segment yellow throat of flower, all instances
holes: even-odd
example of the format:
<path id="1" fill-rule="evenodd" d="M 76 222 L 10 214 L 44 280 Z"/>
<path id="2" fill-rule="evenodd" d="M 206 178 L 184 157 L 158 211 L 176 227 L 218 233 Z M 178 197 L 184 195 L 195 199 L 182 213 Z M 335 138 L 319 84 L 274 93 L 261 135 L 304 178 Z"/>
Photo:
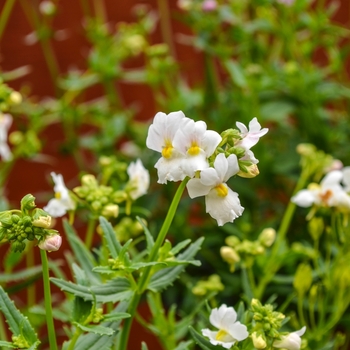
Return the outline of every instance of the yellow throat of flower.
<path id="1" fill-rule="evenodd" d="M 227 186 L 222 183 L 220 184 L 219 185 L 215 187 L 215 191 L 216 190 L 219 197 L 226 197 L 228 193 L 228 189 Z"/>
<path id="2" fill-rule="evenodd" d="M 188 150 L 188 154 L 192 156 L 198 155 L 200 152 L 200 148 L 197 143 L 196 141 L 192 141 L 190 148 Z"/>
<path id="3" fill-rule="evenodd" d="M 229 334 L 224 330 L 219 330 L 215 338 L 216 340 L 221 341 Z"/>
<path id="4" fill-rule="evenodd" d="M 168 159 L 169 158 L 172 156 L 173 150 L 174 149 L 171 142 L 168 140 L 166 140 L 165 143 L 165 145 L 163 149 L 162 150 L 162 155 L 163 157 Z"/>
<path id="5" fill-rule="evenodd" d="M 55 192 L 55 198 L 57 199 L 61 199 L 61 193 L 59 192 Z"/>

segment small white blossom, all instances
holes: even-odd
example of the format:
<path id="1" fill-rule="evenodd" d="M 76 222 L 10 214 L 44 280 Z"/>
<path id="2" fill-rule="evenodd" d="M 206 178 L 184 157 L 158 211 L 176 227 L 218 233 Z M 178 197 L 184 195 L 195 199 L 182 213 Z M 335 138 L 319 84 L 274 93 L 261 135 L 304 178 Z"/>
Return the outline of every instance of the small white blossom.
<path id="1" fill-rule="evenodd" d="M 68 210 L 75 210 L 75 204 L 71 197 L 70 198 L 69 192 L 64 182 L 62 174 L 57 174 L 52 171 L 51 175 L 54 182 L 54 186 L 55 198 L 51 199 L 48 203 L 43 209 L 53 217 L 60 217 L 66 214 Z"/>
<path id="2" fill-rule="evenodd" d="M 143 195 L 147 193 L 150 183 L 150 178 L 148 170 L 144 168 L 144 167 L 140 159 L 137 159 L 136 162 L 131 162 L 128 168 L 127 167 L 127 172 L 129 176 L 129 185 L 131 189 L 129 192 L 130 197 L 135 200 Z"/>
<path id="3" fill-rule="evenodd" d="M 62 243 L 62 238 L 59 234 L 56 234 L 48 236 L 43 240 L 38 244 L 38 245 L 40 249 L 45 250 L 50 252 L 53 251 L 57 251 L 60 247 Z"/>
<path id="4" fill-rule="evenodd" d="M 261 137 L 265 135 L 268 131 L 268 128 L 265 128 L 261 129 L 261 125 L 260 124 L 257 120 L 257 118 L 253 118 L 249 123 L 249 131 L 248 129 L 244 124 L 240 122 L 236 122 L 236 124 L 241 133 L 242 140 L 239 140 L 236 145 L 241 147 L 245 149 L 246 150 L 250 150 L 250 148 L 257 144 L 260 138 Z"/>
<path id="5" fill-rule="evenodd" d="M 167 183 L 167 181 L 181 181 L 186 177 L 181 167 L 183 157 L 174 146 L 173 143 L 174 138 L 179 128 L 186 124 L 190 119 L 186 117 L 183 112 L 180 111 L 167 114 L 160 112 L 155 115 L 152 125 L 149 128 L 146 144 L 148 148 L 158 152 L 162 154 L 162 156 L 155 165 L 155 167 L 158 171 L 158 183 Z"/>
<path id="6" fill-rule="evenodd" d="M 273 346 L 276 348 L 281 348 L 289 350 L 299 350 L 301 346 L 301 337 L 305 332 L 307 327 L 303 326 L 300 330 L 287 334 L 289 335 L 283 336 L 282 335 L 281 340 L 278 340 L 274 341 Z"/>
<path id="7" fill-rule="evenodd" d="M 203 170 L 200 173 L 200 178 L 196 178 L 190 179 L 187 185 L 188 193 L 191 198 L 195 198 L 201 196 L 205 196 L 206 210 L 213 218 L 217 220 L 219 226 L 221 226 L 228 222 L 232 222 L 243 213 L 244 208 L 240 204 L 237 193 L 232 191 L 227 185 L 226 182 L 230 177 L 238 173 L 239 167 L 236 155 L 232 154 L 227 158 L 221 153 L 216 158 L 214 162 L 214 166 Z"/>
<path id="8" fill-rule="evenodd" d="M 207 124 L 203 121 L 194 122 L 191 118 L 186 124 L 179 129 L 174 137 L 173 144 L 176 149 L 184 156 L 181 166 L 185 174 L 190 177 L 193 177 L 196 171 L 205 169 L 209 167 L 208 160 L 207 160 L 214 152 L 222 139 L 220 135 L 216 132 L 211 130 L 207 130 Z"/>
<path id="9" fill-rule="evenodd" d="M 4 161 L 8 161 L 12 159 L 12 154 L 7 142 L 8 134 L 10 128 L 12 124 L 13 119 L 11 115 L 9 114 L 0 114 L 0 155 L 3 160 Z"/>
<path id="10" fill-rule="evenodd" d="M 210 343 L 214 345 L 220 345 L 226 349 L 230 349 L 236 342 L 241 341 L 247 338 L 249 334 L 246 326 L 237 321 L 237 314 L 233 307 L 228 307 L 224 304 L 217 308 L 213 309 L 210 315 L 209 319 L 211 324 L 219 330 L 217 331 L 212 331 L 208 329 L 203 329 L 202 332 L 203 335 L 209 338 Z"/>
<path id="11" fill-rule="evenodd" d="M 350 198 L 344 189 L 340 184 L 342 180 L 344 181 L 344 172 L 339 170 L 335 170 L 328 173 L 322 180 L 319 185 L 314 183 L 310 184 L 307 189 L 300 190 L 295 196 L 291 197 L 291 201 L 299 206 L 304 207 L 309 207 L 314 204 L 318 206 L 331 207 L 336 207 L 340 209 L 350 209 Z M 345 181 L 349 180 L 346 174 Z"/>

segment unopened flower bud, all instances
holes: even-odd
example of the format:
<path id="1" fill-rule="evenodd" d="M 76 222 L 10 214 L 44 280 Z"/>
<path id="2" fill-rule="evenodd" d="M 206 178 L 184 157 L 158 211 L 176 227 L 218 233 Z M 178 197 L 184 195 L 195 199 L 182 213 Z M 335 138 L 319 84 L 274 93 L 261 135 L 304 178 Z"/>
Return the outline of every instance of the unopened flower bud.
<path id="1" fill-rule="evenodd" d="M 204 2 L 202 4 L 202 10 L 208 12 L 210 12 L 216 10 L 217 6 L 218 5 L 216 0 L 204 0 Z"/>
<path id="2" fill-rule="evenodd" d="M 312 270 L 309 264 L 303 263 L 298 266 L 293 283 L 294 287 L 297 291 L 299 295 L 303 296 L 309 289 L 312 283 Z"/>
<path id="3" fill-rule="evenodd" d="M 33 221 L 33 226 L 44 228 L 50 228 L 51 226 L 51 216 L 41 216 L 34 220 Z"/>
<path id="4" fill-rule="evenodd" d="M 21 203 L 21 210 L 24 211 L 31 210 L 35 208 L 36 207 L 35 202 L 35 197 L 33 195 L 29 194 L 28 194 L 22 198 Z"/>
<path id="5" fill-rule="evenodd" d="M 225 242 L 228 246 L 233 247 L 237 246 L 240 242 L 239 238 L 236 238 L 238 237 L 231 235 L 233 236 L 228 236 L 225 240 Z"/>
<path id="6" fill-rule="evenodd" d="M 220 254 L 225 261 L 231 264 L 231 263 L 235 263 L 240 261 L 240 258 L 236 251 L 232 248 L 227 246 L 223 246 L 220 250 Z"/>
<path id="7" fill-rule="evenodd" d="M 98 186 L 97 185 L 97 181 L 94 175 L 88 174 L 84 175 L 83 175 L 81 179 L 81 182 L 83 186 L 94 187 Z"/>
<path id="8" fill-rule="evenodd" d="M 21 103 L 22 101 L 22 96 L 19 92 L 15 91 L 12 91 L 9 97 L 10 103 L 13 105 L 17 105 Z"/>
<path id="9" fill-rule="evenodd" d="M 178 0 L 177 3 L 177 5 L 181 10 L 188 11 L 192 8 L 192 0 Z"/>
<path id="10" fill-rule="evenodd" d="M 108 217 L 118 217 L 119 213 L 119 206 L 115 204 L 109 204 L 104 207 L 102 211 L 102 215 Z"/>
<path id="11" fill-rule="evenodd" d="M 17 145 L 21 144 L 24 140 L 24 136 L 22 132 L 20 131 L 14 131 L 9 134 L 9 142 L 13 145 Z"/>
<path id="12" fill-rule="evenodd" d="M 266 341 L 265 340 L 262 335 L 260 335 L 258 336 L 256 332 L 253 332 L 251 336 L 253 343 L 254 347 L 257 349 L 265 349 L 267 345 Z"/>
<path id="13" fill-rule="evenodd" d="M 43 15 L 50 16 L 54 15 L 56 12 L 56 6 L 53 2 L 48 0 L 43 0 L 39 5 L 39 10 Z"/>
<path id="14" fill-rule="evenodd" d="M 301 336 L 305 333 L 306 329 L 305 325 L 304 327 L 299 330 L 295 332 L 290 333 L 286 336 L 282 336 L 280 340 L 278 340 L 274 341 L 273 346 L 276 348 L 281 348 L 289 350 L 299 350 L 301 347 Z"/>
<path id="15" fill-rule="evenodd" d="M 247 172 L 245 172 L 241 170 L 236 174 L 239 176 L 245 178 L 253 178 L 259 175 L 259 170 L 256 164 L 253 164 L 247 167 L 246 166 Z"/>
<path id="16" fill-rule="evenodd" d="M 263 230 L 259 236 L 259 240 L 261 244 L 262 244 L 266 247 L 270 247 L 272 245 L 275 240 L 276 236 L 276 231 L 272 228 L 267 228 Z"/>
<path id="17" fill-rule="evenodd" d="M 45 250 L 50 252 L 53 251 L 57 251 L 60 247 L 62 243 L 62 237 L 58 234 L 55 234 L 47 236 L 44 240 L 42 240 L 38 245 L 40 249 Z"/>

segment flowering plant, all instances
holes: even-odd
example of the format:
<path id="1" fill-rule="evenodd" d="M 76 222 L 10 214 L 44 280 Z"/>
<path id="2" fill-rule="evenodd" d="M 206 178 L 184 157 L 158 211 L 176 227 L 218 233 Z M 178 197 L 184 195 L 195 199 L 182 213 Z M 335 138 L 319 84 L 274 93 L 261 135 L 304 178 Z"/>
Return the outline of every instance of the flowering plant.
<path id="1" fill-rule="evenodd" d="M 20 7 L 32 26 L 31 33 L 26 26 L 20 41 L 27 51 L 40 47 L 46 60 L 37 68 L 32 55 L 7 54 L 11 40 L 3 40 L 4 54 L 0 76 L 0 256 L 0 348 L 84 350 L 128 350 L 267 349 L 346 350 L 349 342 L 349 235 L 350 187 L 348 149 L 350 131 L 348 117 L 350 93 L 343 62 L 348 51 L 347 29 L 333 23 L 336 7 L 305 0 L 186 0 L 140 4 L 131 11 L 136 19 L 131 24 L 117 18 L 125 5 L 95 0 L 80 0 L 82 17 L 69 28 L 67 7 L 73 14 L 76 3 L 63 0 L 32 2 L 7 0 L 0 14 L 0 38 L 10 38 L 12 23 L 21 24 Z M 73 69 L 63 67 L 74 50 L 60 51 L 76 47 L 76 25 L 85 36 Z M 46 63 L 48 75 L 43 95 L 28 88 Z M 26 65 L 17 69 L 10 65 L 7 57 L 27 58 L 35 74 Z M 178 34 L 177 20 L 188 29 Z M 192 53 L 196 61 L 181 61 Z M 83 54 L 85 67 L 79 65 Z"/>

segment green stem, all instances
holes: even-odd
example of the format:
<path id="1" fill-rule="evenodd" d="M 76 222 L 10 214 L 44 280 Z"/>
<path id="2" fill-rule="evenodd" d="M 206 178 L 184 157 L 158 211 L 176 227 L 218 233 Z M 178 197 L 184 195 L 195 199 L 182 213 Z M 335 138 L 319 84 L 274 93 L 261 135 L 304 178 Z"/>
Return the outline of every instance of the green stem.
<path id="1" fill-rule="evenodd" d="M 88 248 L 86 249 L 90 249 L 92 245 L 94 233 L 95 229 L 96 219 L 92 218 L 90 218 L 88 222 L 87 233 L 86 231 L 85 242 L 85 246 Z"/>
<path id="2" fill-rule="evenodd" d="M 49 272 L 47 254 L 45 250 L 40 249 L 41 258 L 43 271 L 43 275 L 44 297 L 46 314 L 46 318 L 48 333 L 50 348 L 50 350 L 58 350 L 56 340 L 56 331 L 54 325 L 52 310 L 51 295 L 50 287 Z"/>
<path id="3" fill-rule="evenodd" d="M 118 349 L 121 350 L 126 350 L 127 348 L 128 339 L 134 315 L 135 315 L 142 294 L 146 288 L 148 283 L 149 277 L 151 270 L 151 266 L 145 268 L 140 279 L 137 292 L 135 292 L 130 304 L 128 312 L 131 314 L 131 317 L 126 319 L 124 325 L 121 335 L 120 342 Z M 150 253 L 148 258 L 148 262 L 154 261 L 159 250 L 164 241 L 174 217 L 183 192 L 189 179 L 190 178 L 186 178 L 180 185 L 177 190 L 170 206 L 166 217 L 164 221 L 155 243 Z"/>
<path id="4" fill-rule="evenodd" d="M 33 283 L 29 285 L 27 289 L 27 303 L 29 307 L 34 306 L 36 301 L 35 299 L 36 291 L 35 284 Z M 29 268 L 35 266 L 33 244 L 30 244 L 29 248 L 26 255 L 26 267 Z"/>
<path id="5" fill-rule="evenodd" d="M 174 44 L 172 38 L 172 30 L 171 25 L 170 12 L 168 6 L 168 1 L 166 0 L 158 0 L 157 3 L 159 11 L 160 17 L 160 24 L 163 40 L 167 45 L 169 48 L 170 53 L 173 58 L 176 56 Z"/>
<path id="6" fill-rule="evenodd" d="M 12 10 L 14 4 L 16 0 L 6 0 L 6 2 L 1 13 L 0 20 L 0 41 L 2 36 L 2 35 L 6 26 L 7 22 Z"/>
<path id="7" fill-rule="evenodd" d="M 76 329 L 70 342 L 69 341 L 69 346 L 67 350 L 74 350 L 75 345 L 78 339 L 82 333 L 82 330 L 78 327 L 76 327 Z"/>

